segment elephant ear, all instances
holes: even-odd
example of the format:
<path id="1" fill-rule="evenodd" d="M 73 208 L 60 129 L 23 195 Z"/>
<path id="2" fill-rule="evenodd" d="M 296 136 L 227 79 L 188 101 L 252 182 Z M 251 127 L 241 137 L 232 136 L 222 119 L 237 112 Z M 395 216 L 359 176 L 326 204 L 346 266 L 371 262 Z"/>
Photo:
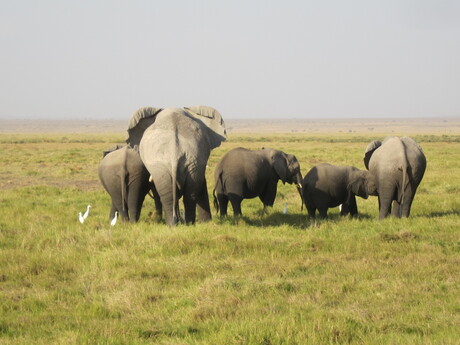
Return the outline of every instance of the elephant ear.
<path id="1" fill-rule="evenodd" d="M 367 170 L 369 170 L 369 162 L 372 155 L 374 151 L 382 145 L 382 142 L 378 140 L 374 140 L 376 141 L 372 141 L 366 148 L 364 158 L 363 157 L 364 164 Z"/>
<path id="2" fill-rule="evenodd" d="M 220 113 L 215 109 L 209 106 L 194 106 L 190 107 L 183 107 L 191 116 L 205 124 L 210 131 L 209 134 L 211 149 L 213 149 L 220 146 L 221 142 L 226 140 L 226 129 L 224 121 Z"/>
<path id="3" fill-rule="evenodd" d="M 117 150 L 122 148 L 126 146 L 127 145 L 122 144 L 118 144 L 104 151 L 103 152 L 103 158 L 110 153 Z"/>
<path id="4" fill-rule="evenodd" d="M 148 107 L 144 107 L 135 111 L 132 115 L 129 121 L 128 126 L 128 136 L 126 142 L 132 147 L 139 144 L 145 130 L 151 125 L 155 122 L 156 116 L 164 109 L 160 108 Z"/>
<path id="5" fill-rule="evenodd" d="M 288 163 L 286 155 L 282 152 L 277 150 L 272 150 L 270 154 L 272 164 L 275 171 L 283 183 L 284 184 L 285 183 L 287 179 L 288 169 Z"/>

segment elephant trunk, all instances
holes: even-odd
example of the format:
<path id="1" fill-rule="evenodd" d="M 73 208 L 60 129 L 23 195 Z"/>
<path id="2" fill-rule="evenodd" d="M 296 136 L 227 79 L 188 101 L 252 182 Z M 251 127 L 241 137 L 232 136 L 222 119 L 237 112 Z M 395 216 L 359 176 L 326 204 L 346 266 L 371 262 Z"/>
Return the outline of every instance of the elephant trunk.
<path id="1" fill-rule="evenodd" d="M 369 172 L 365 175 L 365 187 L 367 195 L 378 196 L 378 193 L 374 178 L 373 177 Z"/>
<path id="2" fill-rule="evenodd" d="M 296 176 L 296 187 L 300 196 L 301 200 L 301 212 L 303 209 L 303 201 L 302 184 L 302 176 L 300 172 L 298 172 Z"/>
<path id="3" fill-rule="evenodd" d="M 216 210 L 217 213 L 219 209 L 219 205 L 216 194 L 216 190 L 214 187 L 213 192 L 213 203 Z"/>
<path id="4" fill-rule="evenodd" d="M 179 215 L 177 204 L 178 206 L 177 190 L 178 186 L 177 185 L 177 173 L 178 165 L 177 161 L 173 160 L 172 163 L 171 175 L 172 179 L 172 206 L 173 204 L 172 213 L 172 220 L 173 224 L 171 225 L 176 225 L 180 220 L 180 213 Z"/>
<path id="5" fill-rule="evenodd" d="M 127 201 L 128 203 L 127 196 L 127 183 L 128 175 L 124 167 L 123 168 L 121 171 L 120 177 L 121 187 L 122 207 L 122 214 L 125 214 L 127 207 Z"/>

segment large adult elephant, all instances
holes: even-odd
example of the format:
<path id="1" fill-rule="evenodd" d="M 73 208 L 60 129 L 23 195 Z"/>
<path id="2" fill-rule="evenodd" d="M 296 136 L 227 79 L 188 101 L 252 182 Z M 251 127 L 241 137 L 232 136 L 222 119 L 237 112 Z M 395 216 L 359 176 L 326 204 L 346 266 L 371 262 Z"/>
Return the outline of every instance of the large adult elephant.
<path id="1" fill-rule="evenodd" d="M 139 219 L 142 207 L 145 197 L 151 190 L 154 195 L 157 216 L 161 217 L 162 207 L 154 186 L 149 180 L 150 176 L 141 159 L 137 150 L 126 145 L 118 145 L 103 152 L 103 157 L 98 170 L 101 183 L 110 196 L 112 201 L 109 217 L 113 220 L 116 210 L 124 221 L 137 222 Z"/>
<path id="2" fill-rule="evenodd" d="M 215 175 L 214 204 L 219 208 L 221 217 L 227 214 L 228 201 L 232 204 L 233 211 L 235 216 L 241 216 L 241 203 L 243 199 L 247 199 L 259 197 L 264 206 L 273 206 L 277 192 L 277 184 L 279 180 L 290 184 L 295 183 L 300 194 L 301 190 L 302 177 L 299 163 L 295 156 L 278 150 L 268 148 L 264 148 L 260 150 L 250 150 L 243 148 L 235 148 L 227 153 L 216 166 Z"/>
<path id="3" fill-rule="evenodd" d="M 390 213 L 396 217 L 409 217 L 412 203 L 417 189 L 423 177 L 426 167 L 426 159 L 422 149 L 412 138 L 406 137 L 388 137 L 382 142 L 377 140 L 370 143 L 365 150 L 364 163 L 370 174 L 370 177 L 375 185 L 378 197 L 379 207 L 379 220 L 387 217 Z"/>
<path id="4" fill-rule="evenodd" d="M 211 215 L 205 174 L 206 166 L 211 150 L 219 146 L 226 138 L 226 131 L 224 122 L 221 115 L 216 109 L 206 106 L 196 106 L 185 108 L 141 108 L 133 114 L 129 124 L 127 142 L 131 145 L 138 145 L 141 158 L 152 178 L 160 197 L 164 212 L 165 220 L 168 225 L 175 225 L 178 221 L 177 205 L 179 198 L 183 197 L 186 223 L 194 223 L 196 219 L 196 211 L 198 207 L 199 221 L 207 221 L 211 219 Z"/>

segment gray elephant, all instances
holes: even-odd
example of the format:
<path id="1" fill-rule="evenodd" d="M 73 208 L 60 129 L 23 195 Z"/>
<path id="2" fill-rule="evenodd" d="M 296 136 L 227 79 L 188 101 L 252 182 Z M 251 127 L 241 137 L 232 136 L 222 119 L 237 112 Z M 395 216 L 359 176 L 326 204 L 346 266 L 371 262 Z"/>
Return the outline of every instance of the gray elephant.
<path id="1" fill-rule="evenodd" d="M 178 200 L 183 197 L 186 223 L 194 223 L 196 219 L 196 211 L 198 207 L 199 221 L 210 221 L 211 215 L 205 173 L 207 163 L 211 150 L 219 146 L 226 138 L 226 131 L 224 122 L 219 112 L 213 108 L 206 106 L 195 106 L 186 108 L 141 108 L 133 114 L 129 124 L 127 142 L 131 145 L 138 145 L 141 159 L 152 177 L 163 207 L 166 223 L 171 226 L 176 224 L 180 218 L 177 210 Z"/>
<path id="2" fill-rule="evenodd" d="M 162 207 L 154 186 L 149 180 L 150 175 L 141 160 L 137 150 L 125 145 L 118 145 L 103 152 L 103 158 L 99 166 L 99 178 L 103 186 L 112 198 L 112 204 L 109 217 L 113 220 L 116 210 L 123 220 L 133 222 L 137 222 L 139 219 L 143 203 L 146 196 L 151 190 L 155 197 L 155 204 L 157 216 L 161 218 Z"/>
<path id="3" fill-rule="evenodd" d="M 364 163 L 370 174 L 370 177 L 375 185 L 379 203 L 379 219 L 383 219 L 390 213 L 396 217 L 409 217 L 412 203 L 417 189 L 423 177 L 426 167 L 426 158 L 421 148 L 412 138 L 406 137 L 388 137 L 383 142 L 379 141 L 374 141 L 369 144 L 366 149 L 364 159 Z"/>
<path id="4" fill-rule="evenodd" d="M 221 217 L 227 214 L 228 201 L 231 202 L 235 217 L 242 215 L 241 208 L 241 203 L 243 199 L 247 199 L 259 197 L 264 206 L 273 206 L 277 192 L 277 184 L 279 180 L 290 184 L 296 183 L 299 194 L 302 178 L 299 163 L 294 155 L 290 155 L 278 150 L 267 148 L 255 151 L 242 148 L 236 148 L 226 153 L 218 164 L 215 170 L 215 175 L 214 204 L 219 209 Z"/>
<path id="5" fill-rule="evenodd" d="M 306 174 L 302 183 L 302 191 L 303 199 L 310 217 L 314 218 L 317 209 L 321 218 L 326 218 L 328 209 L 342 205 L 340 214 L 344 216 L 349 214 L 353 217 L 358 216 L 358 209 L 356 201 L 356 195 L 366 199 L 368 198 L 369 194 L 375 193 L 375 187 L 371 184 L 368 171 L 360 170 L 352 166 L 340 166 L 323 163 L 314 167 Z"/>

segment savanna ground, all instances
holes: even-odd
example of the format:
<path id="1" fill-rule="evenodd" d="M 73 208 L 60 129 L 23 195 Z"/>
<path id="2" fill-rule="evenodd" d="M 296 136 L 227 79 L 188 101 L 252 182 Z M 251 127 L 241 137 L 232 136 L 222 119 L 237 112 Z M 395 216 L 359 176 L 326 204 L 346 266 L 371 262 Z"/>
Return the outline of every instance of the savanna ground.
<path id="1" fill-rule="evenodd" d="M 460 133 L 447 125 L 445 130 L 409 132 L 423 147 L 429 165 L 415 199 L 410 218 L 377 220 L 377 198 L 358 199 L 359 219 L 340 218 L 338 209 L 330 209 L 330 219 L 312 225 L 307 219 L 294 186 L 280 184 L 274 208 L 264 215 L 259 199 L 244 200 L 242 220 L 214 218 L 211 223 L 170 228 L 152 219 L 153 202 L 147 198 L 139 223 L 110 226 L 108 217 L 110 200 L 98 182 L 97 169 L 102 150 L 124 140 L 124 133 L 0 133 L 0 344 L 328 344 L 457 344 L 460 337 L 460 230 Z M 407 135 L 407 130 L 383 130 L 369 126 L 358 133 L 349 130 L 324 132 L 266 133 L 230 132 L 228 141 L 212 152 L 207 173 L 209 191 L 212 195 L 214 166 L 228 150 L 240 146 L 249 148 L 272 147 L 297 155 L 304 174 L 318 162 L 352 165 L 363 169 L 362 156 L 368 142 L 388 135 Z M 85 210 L 87 203 L 92 205 L 89 217 L 83 225 L 77 221 L 78 212 Z M 281 213 L 286 202 L 289 214 Z"/>

